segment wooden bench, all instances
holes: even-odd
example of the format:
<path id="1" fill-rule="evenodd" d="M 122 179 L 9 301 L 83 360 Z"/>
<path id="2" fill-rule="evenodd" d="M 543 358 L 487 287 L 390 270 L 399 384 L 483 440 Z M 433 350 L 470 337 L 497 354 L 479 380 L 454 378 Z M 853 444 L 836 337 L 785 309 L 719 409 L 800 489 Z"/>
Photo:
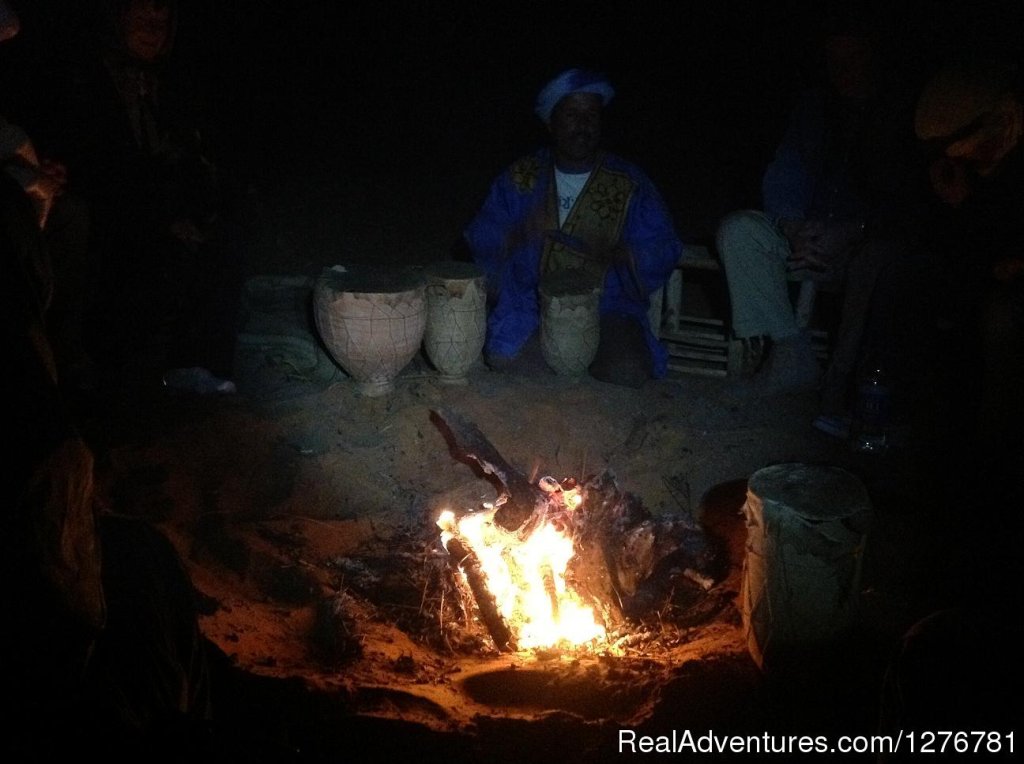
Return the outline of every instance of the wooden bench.
<path id="1" fill-rule="evenodd" d="M 665 286 L 652 295 L 649 316 L 652 327 L 658 327 L 656 332 L 669 351 L 669 371 L 719 377 L 734 376 L 740 368 L 742 349 L 741 343 L 731 336 L 731 316 L 727 309 L 724 316 L 702 315 L 687 311 L 684 298 L 685 273 L 718 273 L 724 280 L 724 271 L 720 261 L 706 245 L 688 244 L 684 248 L 681 258 Z M 827 358 L 828 348 L 828 335 L 826 331 L 811 327 L 818 291 L 818 282 L 801 274 L 790 274 L 789 281 L 800 284 L 794 308 L 797 325 L 810 332 L 818 357 Z"/>

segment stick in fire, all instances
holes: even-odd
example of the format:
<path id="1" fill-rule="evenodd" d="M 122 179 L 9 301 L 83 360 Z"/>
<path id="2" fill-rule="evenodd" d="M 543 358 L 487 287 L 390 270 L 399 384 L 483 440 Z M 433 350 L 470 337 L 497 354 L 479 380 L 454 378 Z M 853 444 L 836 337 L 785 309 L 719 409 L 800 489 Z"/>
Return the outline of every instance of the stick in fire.
<path id="1" fill-rule="evenodd" d="M 531 483 L 526 476 L 507 463 L 476 426 L 451 410 L 442 409 L 431 412 L 431 418 L 445 437 L 455 458 L 476 465 L 486 475 L 492 476 L 499 492 L 495 520 L 504 530 L 517 531 L 538 509 L 546 504 L 546 495 L 541 489 Z"/>
<path id="2" fill-rule="evenodd" d="M 446 530 L 449 535 L 445 543 L 446 549 L 465 575 L 485 626 L 499 651 L 513 651 L 517 648 L 511 631 L 499 612 L 493 596 L 487 587 L 485 577 L 475 554 L 458 536 L 454 530 Z"/>

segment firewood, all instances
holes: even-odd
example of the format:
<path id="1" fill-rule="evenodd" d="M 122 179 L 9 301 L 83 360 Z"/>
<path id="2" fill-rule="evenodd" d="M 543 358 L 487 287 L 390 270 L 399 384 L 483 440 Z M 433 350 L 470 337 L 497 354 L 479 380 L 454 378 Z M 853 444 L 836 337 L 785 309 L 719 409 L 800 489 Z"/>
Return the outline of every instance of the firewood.
<path id="1" fill-rule="evenodd" d="M 475 553 L 454 534 L 447 540 L 446 547 L 452 560 L 464 574 L 475 599 L 482 620 L 499 651 L 514 651 L 516 648 L 514 639 L 510 629 L 498 610 L 494 598 L 486 584 L 486 577 L 481 569 L 479 561 Z"/>
<path id="2" fill-rule="evenodd" d="M 445 437 L 455 458 L 476 465 L 486 476 L 492 476 L 499 494 L 495 516 L 496 523 L 506 530 L 514 531 L 520 528 L 545 500 L 545 494 L 524 475 L 507 462 L 474 424 L 467 421 L 456 412 L 446 409 L 439 409 L 431 412 L 431 418 Z"/>
<path id="3" fill-rule="evenodd" d="M 718 575 L 716 551 L 708 544 L 703 530 L 687 518 L 654 517 L 634 494 L 620 490 L 610 469 L 587 478 L 563 480 L 568 489 L 552 477 L 543 477 L 536 485 L 504 459 L 476 426 L 449 410 L 435 410 L 430 415 L 444 435 L 455 457 L 478 467 L 494 484 L 499 493 L 493 516 L 496 524 L 524 540 L 545 524 L 552 525 L 572 540 L 574 553 L 565 572 L 566 585 L 589 607 L 608 634 L 658 609 L 671 592 L 678 574 L 687 571 L 707 592 Z M 466 541 L 455 534 L 447 543 L 448 552 L 465 573 L 483 621 L 499 649 L 515 650 L 513 630 L 498 612 L 478 560 Z M 551 571 L 541 571 L 556 620 L 559 606 Z M 576 501 L 567 504 L 563 490 L 571 490 Z"/>

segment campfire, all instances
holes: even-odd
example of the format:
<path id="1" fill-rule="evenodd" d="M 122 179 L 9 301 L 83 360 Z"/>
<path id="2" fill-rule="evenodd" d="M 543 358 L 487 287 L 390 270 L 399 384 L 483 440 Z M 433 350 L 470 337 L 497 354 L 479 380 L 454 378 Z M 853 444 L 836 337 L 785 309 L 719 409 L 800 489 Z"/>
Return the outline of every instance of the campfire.
<path id="1" fill-rule="evenodd" d="M 574 647 L 603 641 L 608 633 L 567 576 L 569 564 L 574 555 L 573 524 L 574 514 L 582 502 L 582 497 L 572 478 L 560 483 L 549 476 L 539 482 L 549 497 L 547 506 L 525 533 L 509 532 L 496 523 L 494 505 L 457 517 L 451 509 L 444 511 L 438 521 L 443 545 L 455 557 L 473 597 L 486 603 L 482 608 L 494 622 L 495 629 L 488 627 L 496 641 L 521 648 L 549 648 L 565 644 Z"/>
<path id="2" fill-rule="evenodd" d="M 476 427 L 451 411 L 434 411 L 433 418 L 446 437 L 454 455 L 473 466 L 494 483 L 499 493 L 497 501 L 462 510 L 444 509 L 437 520 L 441 540 L 464 592 L 497 648 L 502 651 L 534 649 L 597 649 L 614 654 L 632 624 L 652 615 L 682 585 L 706 591 L 714 584 L 718 559 L 700 529 L 687 518 L 654 518 L 635 496 L 621 491 L 609 471 L 585 479 L 544 477 L 534 482 L 506 462 Z"/>

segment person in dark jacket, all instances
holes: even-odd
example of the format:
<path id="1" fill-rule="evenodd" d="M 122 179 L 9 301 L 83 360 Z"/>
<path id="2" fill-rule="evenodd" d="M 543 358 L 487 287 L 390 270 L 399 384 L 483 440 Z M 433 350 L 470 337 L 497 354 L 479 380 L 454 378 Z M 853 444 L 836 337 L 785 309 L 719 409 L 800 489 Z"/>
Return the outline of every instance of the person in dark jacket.
<path id="1" fill-rule="evenodd" d="M 233 392 L 234 350 L 244 266 L 241 230 L 233 218 L 235 191 L 229 174 L 214 159 L 203 109 L 171 65 L 179 9 L 173 0 L 109 0 L 96 43 L 71 67 L 59 132 L 53 139 L 72 170 L 71 185 L 92 206 L 94 227 L 94 248 L 103 262 L 92 337 L 114 365 L 160 366 L 166 384 L 181 383 L 198 391 Z"/>
<path id="2" fill-rule="evenodd" d="M 928 174 L 939 208 L 932 224 L 933 246 L 942 256 L 945 278 L 934 300 L 950 324 L 944 355 L 954 360 L 960 425 L 954 429 L 960 441 L 957 451 L 970 454 L 991 478 L 981 484 L 1018 483 L 1024 463 L 1024 314 L 1024 112 L 1019 61 L 966 53 L 946 63 L 933 75 L 920 94 L 915 115 L 915 131 L 928 157 Z"/>
<path id="3" fill-rule="evenodd" d="M 786 130 L 762 179 L 763 209 L 732 212 L 720 222 L 715 241 L 728 280 L 734 336 L 744 345 L 744 373 L 755 379 L 755 388 L 766 394 L 820 390 L 822 414 L 841 420 L 847 412 L 858 365 L 884 356 L 893 324 L 877 286 L 892 278 L 908 246 L 901 226 L 901 208 L 912 180 L 913 137 L 901 121 L 908 115 L 887 87 L 877 28 L 857 16 L 837 16 L 826 21 L 823 38 L 827 84 L 808 88 L 799 95 Z M 794 272 L 806 278 L 840 283 L 843 291 L 842 317 L 827 369 L 823 371 L 806 330 L 797 325 L 786 279 Z"/>

